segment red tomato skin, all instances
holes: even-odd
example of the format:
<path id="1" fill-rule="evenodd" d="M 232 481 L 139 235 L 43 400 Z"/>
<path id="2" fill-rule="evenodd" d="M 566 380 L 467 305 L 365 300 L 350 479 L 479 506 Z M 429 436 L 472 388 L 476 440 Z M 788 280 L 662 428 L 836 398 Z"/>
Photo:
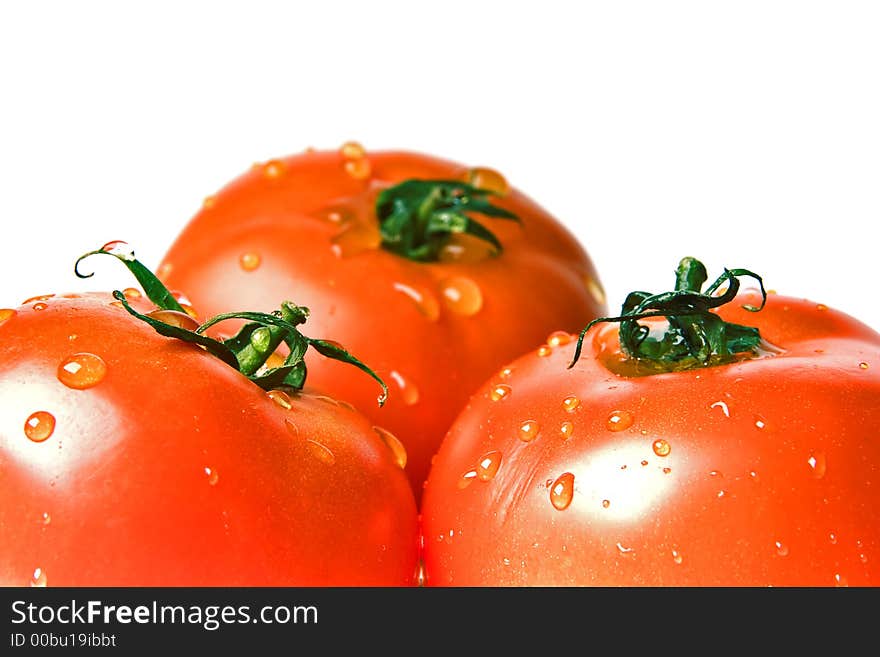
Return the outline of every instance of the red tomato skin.
<path id="1" fill-rule="evenodd" d="M 520 215 L 523 224 L 494 219 L 481 219 L 505 245 L 502 255 L 475 263 L 419 263 L 375 247 L 344 258 L 333 251 L 333 241 L 341 228 L 323 217 L 328 207 L 355 207 L 366 216 L 370 213 L 369 189 L 412 179 L 465 178 L 466 166 L 418 153 L 391 151 L 367 153 L 372 177 L 362 181 L 347 174 L 341 153 L 319 151 L 273 160 L 270 169 L 260 165 L 229 183 L 209 200 L 182 231 L 158 268 L 168 286 L 185 291 L 200 314 L 208 315 L 245 308 L 272 310 L 283 297 L 312 309 L 311 335 L 336 339 L 379 374 L 390 385 L 390 398 L 383 408 L 378 407 L 376 383 L 352 368 L 341 368 L 317 355 L 307 357 L 313 384 L 353 404 L 375 422 L 389 428 L 404 444 L 408 454 L 407 471 L 418 499 L 433 456 L 452 421 L 470 395 L 493 371 L 555 330 L 576 330 L 606 310 L 595 268 L 580 244 L 553 216 L 515 188 L 494 202 Z M 480 290 L 483 304 L 474 315 L 459 314 L 446 308 L 443 286 L 457 276 L 472 280 Z M 241 267 L 243 254 L 258 254 L 260 264 L 251 270 Z M 422 295 L 426 301 L 417 304 L 412 295 Z"/>
<path id="2" fill-rule="evenodd" d="M 854 318 L 805 300 L 771 295 L 765 309 L 756 314 L 737 308 L 720 312 L 726 319 L 759 327 L 764 338 L 785 351 L 778 355 L 688 371 L 644 376 L 621 376 L 609 370 L 603 362 L 620 356 L 616 325 L 599 325 L 587 335 L 581 360 L 569 371 L 573 342 L 542 358 L 533 352 L 513 361 L 507 379 L 492 378 L 478 391 L 452 427 L 434 462 L 422 502 L 425 579 L 428 586 L 871 586 L 880 585 L 880 445 L 875 436 L 880 417 L 880 335 Z M 492 478 L 464 477 L 489 455 L 500 465 Z M 529 420 L 541 430 L 529 443 L 520 439 L 520 427 Z M 511 386 L 507 395 L 493 402 L 493 390 L 500 384 Z M 562 504 L 571 490 L 570 504 L 559 511 L 551 501 Z M 564 422 L 571 422 L 567 440 L 560 431 Z"/>
<path id="3" fill-rule="evenodd" d="M 66 586 L 413 586 L 418 556 L 417 510 L 407 479 L 366 418 L 309 389 L 290 396 L 290 409 L 282 408 L 250 381 L 200 348 L 160 336 L 101 293 L 44 300 L 45 309 L 23 306 L 0 325 L 0 522 L 0 584 Z M 70 355 L 84 352 L 99 356 L 107 366 L 105 375 L 95 386 L 77 390 L 60 383 L 57 369 Z M 55 431 L 40 443 L 26 437 L 25 423 L 36 410 L 52 414 Z"/>

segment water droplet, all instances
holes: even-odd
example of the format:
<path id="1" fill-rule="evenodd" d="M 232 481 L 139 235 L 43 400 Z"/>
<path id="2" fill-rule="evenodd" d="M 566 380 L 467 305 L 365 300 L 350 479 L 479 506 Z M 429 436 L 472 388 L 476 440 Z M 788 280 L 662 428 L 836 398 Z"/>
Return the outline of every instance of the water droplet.
<path id="1" fill-rule="evenodd" d="M 327 465 L 333 465 L 335 462 L 335 456 L 329 448 L 319 442 L 311 439 L 307 439 L 306 442 L 307 447 L 312 456 Z"/>
<path id="2" fill-rule="evenodd" d="M 835 533 L 833 533 L 833 532 L 829 534 L 829 539 L 832 545 L 833 544 L 837 544 L 838 539 Z"/>
<path id="3" fill-rule="evenodd" d="M 643 460 L 640 461 L 640 465 L 643 466 L 643 467 L 648 465 L 648 461 L 643 459 Z"/>
<path id="4" fill-rule="evenodd" d="M 547 345 L 543 345 L 538 348 L 537 353 L 538 357 L 549 357 L 552 353 L 552 348 Z"/>
<path id="5" fill-rule="evenodd" d="M 399 439 L 389 431 L 379 426 L 374 426 L 373 429 L 390 451 L 394 461 L 399 468 L 404 469 L 407 462 L 407 453 L 405 447 Z"/>
<path id="6" fill-rule="evenodd" d="M 596 279 L 589 275 L 585 275 L 584 282 L 586 289 L 596 304 L 600 305 L 604 305 L 606 301 L 606 296 L 602 287 Z"/>
<path id="7" fill-rule="evenodd" d="M 400 397 L 406 406 L 410 406 L 415 405 L 419 400 L 419 390 L 412 382 L 407 380 L 399 371 L 391 370 L 390 376 L 398 386 L 400 393 Z"/>
<path id="8" fill-rule="evenodd" d="M 51 517 L 49 513 L 48 512 L 44 512 L 41 517 L 41 521 L 43 525 L 49 525 L 51 522 Z"/>
<path id="9" fill-rule="evenodd" d="M 366 156 L 366 150 L 358 141 L 347 141 L 338 149 L 341 156 L 347 159 L 360 159 Z"/>
<path id="10" fill-rule="evenodd" d="M 175 327 L 190 331 L 195 331 L 199 326 L 199 322 L 187 313 L 173 310 L 159 309 L 145 314 L 149 317 Z"/>
<path id="11" fill-rule="evenodd" d="M 100 251 L 114 255 L 128 261 L 135 260 L 135 255 L 133 249 L 127 242 L 118 240 L 108 242 L 101 247 Z"/>
<path id="12" fill-rule="evenodd" d="M 555 331 L 549 335 L 546 342 L 549 346 L 554 347 L 563 346 L 569 344 L 574 338 L 570 333 L 563 331 Z"/>
<path id="13" fill-rule="evenodd" d="M 285 170 L 285 166 L 283 162 L 277 159 L 271 159 L 261 166 L 264 177 L 271 179 L 276 179 L 282 176 Z"/>
<path id="14" fill-rule="evenodd" d="M 633 424 L 634 418 L 630 412 L 626 411 L 613 411 L 610 415 L 606 423 L 607 428 L 612 431 L 622 431 L 628 428 Z"/>
<path id="15" fill-rule="evenodd" d="M 633 552 L 633 548 L 625 546 L 621 543 L 617 541 L 616 546 L 619 552 L 626 555 L 630 554 Z"/>
<path id="16" fill-rule="evenodd" d="M 208 483 L 212 486 L 216 485 L 219 479 L 219 475 L 216 470 L 209 467 L 204 467 L 204 473 L 206 474 Z"/>
<path id="17" fill-rule="evenodd" d="M 344 163 L 344 169 L 349 176 L 357 180 L 366 180 L 371 174 L 371 166 L 369 160 L 365 158 L 351 159 L 347 159 Z"/>
<path id="18" fill-rule="evenodd" d="M 341 258 L 352 257 L 365 252 L 377 250 L 381 245 L 382 239 L 378 224 L 361 222 L 351 222 L 344 225 L 342 229 L 332 239 L 331 248 L 336 256 Z"/>
<path id="19" fill-rule="evenodd" d="M 564 510 L 571 504 L 574 492 L 574 474 L 566 472 L 558 477 L 552 484 L 550 490 L 550 499 L 552 506 L 558 510 Z"/>
<path id="20" fill-rule="evenodd" d="M 290 410 L 292 407 L 292 401 L 289 395 L 283 390 L 274 389 L 266 392 L 266 395 L 277 405 L 286 410 Z"/>
<path id="21" fill-rule="evenodd" d="M 764 429 L 766 425 L 765 421 L 762 417 L 758 416 L 756 416 L 755 421 L 755 426 L 759 429 Z"/>
<path id="22" fill-rule="evenodd" d="M 838 573 L 834 575 L 835 586 L 840 587 L 849 587 L 848 581 L 846 577 Z"/>
<path id="23" fill-rule="evenodd" d="M 284 421 L 287 430 L 291 435 L 295 439 L 299 439 L 299 431 L 297 426 L 291 421 L 288 419 Z"/>
<path id="24" fill-rule="evenodd" d="M 259 254 L 255 252 L 245 252 L 239 258 L 239 264 L 241 269 L 248 272 L 256 270 L 261 265 L 261 258 Z"/>
<path id="25" fill-rule="evenodd" d="M 560 432 L 564 440 L 568 440 L 573 434 L 574 426 L 572 422 L 566 421 L 561 424 L 560 428 Z"/>
<path id="26" fill-rule="evenodd" d="M 54 297 L 54 294 L 45 294 L 33 296 L 23 301 L 21 305 L 24 305 L 35 302 L 42 301 L 46 301 Z"/>
<path id="27" fill-rule="evenodd" d="M 446 307 L 454 313 L 465 316 L 475 315 L 482 308 L 483 300 L 482 292 L 477 284 L 470 277 L 458 276 L 447 279 L 441 283 L 442 298 Z"/>
<path id="28" fill-rule="evenodd" d="M 17 314 L 15 309 L 3 308 L 5 309 L 0 309 L 0 325 L 10 319 Z"/>
<path id="29" fill-rule="evenodd" d="M 124 296 L 129 300 L 138 299 L 143 296 L 142 292 L 138 289 L 133 287 L 128 287 L 122 290 Z"/>
<path id="30" fill-rule="evenodd" d="M 484 482 L 491 480 L 496 474 L 500 466 L 502 458 L 501 452 L 493 450 L 485 454 L 479 459 L 477 467 L 477 474 L 480 480 Z"/>
<path id="31" fill-rule="evenodd" d="M 824 304 L 821 303 L 816 305 L 816 310 L 819 311 L 826 311 L 828 310 L 828 306 Z"/>
<path id="32" fill-rule="evenodd" d="M 825 453 L 821 451 L 813 451 L 807 461 L 807 462 L 811 469 L 813 477 L 817 479 L 820 479 L 824 477 L 826 473 L 827 465 Z"/>
<path id="33" fill-rule="evenodd" d="M 461 233 L 449 235 L 447 242 L 441 248 L 438 254 L 438 262 L 449 263 L 470 264 L 484 261 L 494 253 L 493 247 L 488 243 L 471 235 Z"/>
<path id="34" fill-rule="evenodd" d="M 209 195 L 203 198 L 202 205 L 202 210 L 206 210 L 210 209 L 215 206 L 217 200 L 215 195 Z"/>
<path id="35" fill-rule="evenodd" d="M 476 480 L 477 476 L 477 472 L 474 468 L 464 473 L 458 481 L 457 484 L 457 488 L 461 490 L 469 486 L 472 482 Z"/>
<path id="36" fill-rule="evenodd" d="M 657 456 L 664 457 L 668 456 L 671 451 L 671 446 L 667 440 L 661 438 L 654 441 L 652 445 L 652 449 Z"/>
<path id="37" fill-rule="evenodd" d="M 46 303 L 42 302 L 37 302 L 32 306 L 33 310 L 37 311 L 41 311 L 46 309 L 48 306 Z"/>
<path id="38" fill-rule="evenodd" d="M 709 476 L 715 478 L 719 478 L 717 479 L 723 478 L 723 475 L 720 471 L 716 470 L 712 470 L 709 472 Z"/>
<path id="39" fill-rule="evenodd" d="M 47 587 L 47 576 L 44 570 L 38 567 L 33 572 L 31 577 L 30 586 L 33 587 Z"/>
<path id="40" fill-rule="evenodd" d="M 489 191 L 499 196 L 505 196 L 509 191 L 509 184 L 503 175 L 496 170 L 486 167 L 476 167 L 468 170 L 467 180 L 472 186 Z"/>
<path id="41" fill-rule="evenodd" d="M 610 507 L 610 500 L 606 499 L 603 499 L 601 503 L 602 507 L 607 509 L 608 508 Z"/>
<path id="42" fill-rule="evenodd" d="M 107 365 L 98 355 L 82 352 L 68 357 L 58 366 L 57 379 L 69 388 L 76 390 L 83 390 L 99 384 L 107 374 Z"/>
<path id="43" fill-rule="evenodd" d="M 418 288 L 400 283 L 393 283 L 394 289 L 404 294 L 414 301 L 419 312 L 431 321 L 436 321 L 439 317 L 440 308 L 439 302 L 431 292 L 422 288 Z"/>
<path id="44" fill-rule="evenodd" d="M 867 370 L 869 368 L 869 364 L 866 362 L 860 362 L 858 365 L 859 368 L 863 370 Z M 3 320 L 1 319 L 0 319 L 1 322 Z"/>
<path id="45" fill-rule="evenodd" d="M 504 367 L 499 373 L 499 377 L 503 379 L 508 379 L 512 375 L 513 369 L 510 367 Z"/>
<path id="46" fill-rule="evenodd" d="M 500 401 L 507 398 L 511 394 L 512 390 L 510 386 L 505 384 L 498 384 L 490 391 L 489 396 L 492 401 Z"/>
<path id="47" fill-rule="evenodd" d="M 753 470 L 748 472 L 748 474 L 751 481 L 757 483 L 759 480 L 759 476 L 757 472 Z"/>
<path id="48" fill-rule="evenodd" d="M 720 408 L 724 415 L 724 416 L 729 418 L 730 414 L 728 406 L 725 401 L 716 401 L 710 405 L 710 408 L 716 408 L 716 407 Z"/>
<path id="49" fill-rule="evenodd" d="M 779 541 L 775 541 L 776 552 L 780 556 L 786 556 L 789 554 L 789 550 L 788 546 L 783 543 Z"/>
<path id="50" fill-rule="evenodd" d="M 27 419 L 24 426 L 24 431 L 27 438 L 34 442 L 42 442 L 48 439 L 53 433 L 55 428 L 56 422 L 55 418 L 52 414 L 45 411 L 38 411 L 31 414 Z"/>
<path id="51" fill-rule="evenodd" d="M 674 563 L 680 565 L 683 561 L 683 557 L 681 553 L 676 549 L 673 549 L 671 552 Z"/>
<path id="52" fill-rule="evenodd" d="M 570 413 L 574 413 L 580 405 L 580 401 L 577 397 L 572 395 L 565 398 L 562 403 L 563 408 L 566 412 Z"/>
<path id="53" fill-rule="evenodd" d="M 673 470 L 669 467 L 663 467 L 662 470 L 663 474 L 670 474 L 672 471 Z"/>
<path id="54" fill-rule="evenodd" d="M 535 438 L 536 438 L 539 432 L 539 426 L 537 422 L 533 420 L 526 420 L 521 425 L 519 429 L 519 438 L 525 442 L 529 442 Z"/>

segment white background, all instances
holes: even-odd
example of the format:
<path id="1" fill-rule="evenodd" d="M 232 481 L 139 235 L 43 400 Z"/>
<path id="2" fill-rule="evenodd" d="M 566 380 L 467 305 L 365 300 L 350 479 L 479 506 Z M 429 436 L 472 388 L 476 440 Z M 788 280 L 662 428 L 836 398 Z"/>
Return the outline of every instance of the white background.
<path id="1" fill-rule="evenodd" d="M 313 148 L 333 148 L 352 138 L 370 149 L 417 149 L 467 164 L 492 166 L 566 223 L 579 236 L 600 271 L 613 311 L 631 289 L 667 290 L 680 256 L 702 258 L 713 277 L 724 267 L 747 267 L 763 274 L 768 288 L 834 306 L 880 330 L 876 230 L 880 208 L 880 3 L 835 1 L 639 2 L 328 2 L 3 2 L 0 6 L 0 307 L 17 305 L 31 295 L 126 286 L 131 280 L 116 262 L 93 262 L 100 275 L 86 283 L 73 278 L 75 256 L 113 239 L 128 240 L 145 263 L 155 268 L 170 242 L 207 196 L 256 162 Z"/>

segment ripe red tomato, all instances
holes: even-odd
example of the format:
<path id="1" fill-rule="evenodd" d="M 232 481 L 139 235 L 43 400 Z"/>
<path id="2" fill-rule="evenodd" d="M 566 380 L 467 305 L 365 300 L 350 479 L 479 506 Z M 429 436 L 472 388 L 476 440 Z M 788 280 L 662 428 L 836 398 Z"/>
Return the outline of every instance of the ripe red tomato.
<path id="1" fill-rule="evenodd" d="M 603 294 L 593 264 L 580 244 L 554 217 L 494 172 L 411 152 L 366 152 L 351 142 L 337 152 L 309 152 L 257 165 L 213 195 L 179 235 L 157 271 L 170 287 L 184 291 L 200 313 L 211 314 L 244 308 L 269 309 L 281 298 L 292 298 L 313 310 L 312 334 L 332 336 L 366 362 L 390 385 L 389 402 L 379 410 L 373 385 L 356 372 L 327 367 L 321 359 L 308 357 L 312 382 L 353 405 L 402 439 L 408 454 L 407 470 L 418 497 L 432 457 L 449 425 L 475 388 L 503 363 L 524 352 L 553 329 L 576 330 L 605 310 Z"/>
<path id="2" fill-rule="evenodd" d="M 162 336 L 130 314 L 107 293 L 32 298 L 19 308 L 0 310 L 0 584 L 16 586 L 207 586 L 414 585 L 418 555 L 417 509 L 408 481 L 389 447 L 366 417 L 309 387 L 266 392 L 202 348 Z M 130 299 L 144 313 L 151 307 L 142 300 Z"/>
<path id="3" fill-rule="evenodd" d="M 760 312 L 752 312 L 763 298 L 755 291 L 739 294 L 735 302 L 713 311 L 719 296 L 694 294 L 703 283 L 643 304 L 645 322 L 599 323 L 584 334 L 583 352 L 570 370 L 578 336 L 563 338 L 519 358 L 483 385 L 453 426 L 437 455 L 422 501 L 426 585 L 775 586 L 879 585 L 880 577 L 880 447 L 875 432 L 880 422 L 880 335 L 850 316 L 804 299 L 770 295 Z M 624 308 L 630 312 L 652 295 L 637 292 Z M 653 316 L 673 312 L 668 322 L 685 330 L 664 333 L 665 323 Z M 724 299 L 731 302 L 736 287 L 727 274 L 718 279 L 731 285 Z M 700 350 L 707 342 L 720 349 Z"/>

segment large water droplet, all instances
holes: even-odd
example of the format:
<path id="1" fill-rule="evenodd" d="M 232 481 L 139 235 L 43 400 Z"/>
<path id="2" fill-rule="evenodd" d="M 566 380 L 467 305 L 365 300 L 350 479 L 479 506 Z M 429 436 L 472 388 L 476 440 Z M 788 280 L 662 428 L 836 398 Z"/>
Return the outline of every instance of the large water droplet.
<path id="1" fill-rule="evenodd" d="M 172 310 L 161 309 L 148 312 L 147 316 L 175 327 L 190 331 L 195 331 L 199 326 L 199 322 L 188 313 Z"/>
<path id="2" fill-rule="evenodd" d="M 129 261 L 134 260 L 135 256 L 133 249 L 127 242 L 119 240 L 114 240 L 103 245 L 100 250 L 103 252 L 108 253 Z"/>
<path id="3" fill-rule="evenodd" d="M 477 479 L 477 473 L 476 469 L 470 469 L 462 475 L 459 479 L 457 483 L 457 488 L 461 490 L 468 487 L 471 483 Z"/>
<path id="4" fill-rule="evenodd" d="M 519 429 L 519 438 L 525 442 L 529 442 L 538 436 L 539 430 L 539 426 L 537 422 L 533 420 L 526 420 L 521 425 Z"/>
<path id="5" fill-rule="evenodd" d="M 628 428 L 633 424 L 634 418 L 631 412 L 625 411 L 614 411 L 609 416 L 606 423 L 607 428 L 612 431 L 622 431 Z"/>
<path id="6" fill-rule="evenodd" d="M 440 310 L 439 300 L 429 291 L 423 288 L 408 285 L 401 283 L 393 283 L 394 289 L 408 296 L 415 304 L 420 313 L 431 321 L 435 321 L 439 318 Z"/>
<path id="7" fill-rule="evenodd" d="M 869 368 L 869 364 L 866 362 L 859 362 L 858 367 L 863 370 L 867 370 Z M 0 319 L 1 322 L 3 320 L 1 319 Z"/>
<path id="8" fill-rule="evenodd" d="M 498 384 L 493 387 L 489 394 L 490 399 L 493 401 L 500 401 L 507 398 L 511 394 L 512 390 L 510 386 L 506 384 Z"/>
<path id="9" fill-rule="evenodd" d="M 833 577 L 834 583 L 836 587 L 849 587 L 848 580 L 843 574 L 836 573 Z"/>
<path id="10" fill-rule="evenodd" d="M 292 407 L 292 401 L 289 395 L 283 390 L 274 389 L 266 392 L 266 395 L 278 406 L 286 410 L 290 410 Z"/>
<path id="11" fill-rule="evenodd" d="M 239 265 L 242 270 L 249 272 L 256 270 L 261 265 L 261 256 L 255 252 L 245 252 L 239 256 Z"/>
<path id="12" fill-rule="evenodd" d="M 419 390 L 412 382 L 408 380 L 398 371 L 392 370 L 390 376 L 398 386 L 400 393 L 400 397 L 406 406 L 410 406 L 415 405 L 419 400 Z"/>
<path id="13" fill-rule="evenodd" d="M 786 556 L 789 554 L 789 550 L 788 546 L 780 541 L 775 541 L 776 552 L 780 556 Z"/>
<path id="14" fill-rule="evenodd" d="M 477 283 L 470 278 L 462 276 L 457 276 L 444 280 L 441 284 L 442 295 L 445 306 L 454 313 L 465 316 L 471 316 L 477 313 L 482 308 L 483 302 L 482 293 Z"/>
<path id="15" fill-rule="evenodd" d="M 480 480 L 484 482 L 491 480 L 496 474 L 501 464 L 502 456 L 500 452 L 495 450 L 485 453 L 479 460 L 477 467 L 477 474 Z"/>
<path id="16" fill-rule="evenodd" d="M 671 451 L 671 446 L 667 440 L 661 438 L 654 441 L 652 445 L 652 449 L 657 456 L 664 457 L 668 456 Z"/>
<path id="17" fill-rule="evenodd" d="M 339 148 L 339 152 L 342 157 L 353 160 L 364 158 L 366 154 L 366 150 L 359 142 L 351 140 L 353 141 L 347 141 Z"/>
<path id="18" fill-rule="evenodd" d="M 55 428 L 56 422 L 55 418 L 52 414 L 45 411 L 38 411 L 31 414 L 27 419 L 24 426 L 24 431 L 27 438 L 34 442 L 42 442 L 48 439 L 53 433 Z"/>
<path id="19" fill-rule="evenodd" d="M 213 486 L 217 484 L 219 480 L 219 474 L 216 469 L 209 467 L 204 467 L 204 473 L 206 474 L 209 485 Z"/>
<path id="20" fill-rule="evenodd" d="M 548 346 L 557 347 L 567 345 L 574 339 L 570 333 L 563 331 L 555 331 L 549 335 L 546 341 Z"/>
<path id="21" fill-rule="evenodd" d="M 46 301 L 54 297 L 54 294 L 44 294 L 42 295 L 38 295 L 30 297 L 22 302 L 22 306 L 30 303 L 42 301 Z"/>
<path id="22" fill-rule="evenodd" d="M 377 250 L 381 245 L 382 239 L 378 224 L 359 222 L 352 222 L 345 225 L 332 239 L 332 250 L 339 258 L 351 257 L 369 251 Z"/>
<path id="23" fill-rule="evenodd" d="M 42 568 L 38 567 L 33 571 L 31 576 L 30 587 L 47 587 L 47 576 L 45 572 Z"/>
<path id="24" fill-rule="evenodd" d="M 375 426 L 372 428 L 382 440 L 391 452 L 394 461 L 401 469 L 405 468 L 407 461 L 407 453 L 405 448 L 401 441 L 389 431 L 381 427 Z"/>
<path id="25" fill-rule="evenodd" d="M 509 184 L 503 175 L 499 172 L 493 169 L 486 167 L 476 167 L 468 170 L 467 180 L 472 186 L 489 191 L 499 196 L 505 196 L 509 191 Z"/>
<path id="26" fill-rule="evenodd" d="M 562 436 L 563 440 L 568 440 L 573 435 L 574 427 L 573 423 L 568 421 L 564 421 L 560 426 L 560 433 Z"/>
<path id="27" fill-rule="evenodd" d="M 580 400 L 575 396 L 571 395 L 563 399 L 562 405 L 564 410 L 569 413 L 574 413 L 580 405 Z"/>
<path id="28" fill-rule="evenodd" d="M 558 477 L 552 484 L 550 490 L 550 501 L 554 508 L 561 510 L 568 508 L 572 501 L 574 492 L 574 474 L 566 472 Z"/>
<path id="29" fill-rule="evenodd" d="M 683 557 L 679 550 L 674 549 L 671 551 L 673 562 L 679 565 L 683 562 Z"/>
<path id="30" fill-rule="evenodd" d="M 15 309 L 3 308 L 5 309 L 0 309 L 0 325 L 10 319 L 17 314 Z"/>
<path id="31" fill-rule="evenodd" d="M 438 254 L 438 261 L 444 263 L 451 263 L 468 264 L 480 262 L 490 257 L 494 252 L 492 246 L 484 241 L 467 234 L 450 234 L 447 242 L 442 246 Z"/>
<path id="32" fill-rule="evenodd" d="M 807 462 L 811 470 L 813 477 L 817 479 L 821 479 L 825 476 L 827 467 L 826 457 L 824 451 L 813 451 L 807 461 Z"/>
<path id="33" fill-rule="evenodd" d="M 311 455 L 326 465 L 334 465 L 336 458 L 332 451 L 326 446 L 321 443 L 311 439 L 307 439 L 306 442 L 307 447 Z"/>
<path id="34" fill-rule="evenodd" d="M 262 165 L 262 172 L 265 177 L 271 179 L 276 179 L 281 177 L 285 171 L 285 164 L 280 160 L 276 159 L 272 159 Z"/>
<path id="35" fill-rule="evenodd" d="M 80 390 L 92 387 L 101 382 L 106 375 L 107 369 L 105 362 L 98 356 L 90 353 L 82 352 L 71 355 L 60 364 L 57 371 L 57 377 L 60 382 L 71 388 Z"/>
<path id="36" fill-rule="evenodd" d="M 369 160 L 364 157 L 361 158 L 344 160 L 344 169 L 349 176 L 357 180 L 364 180 L 370 177 L 371 173 L 371 166 Z"/>

